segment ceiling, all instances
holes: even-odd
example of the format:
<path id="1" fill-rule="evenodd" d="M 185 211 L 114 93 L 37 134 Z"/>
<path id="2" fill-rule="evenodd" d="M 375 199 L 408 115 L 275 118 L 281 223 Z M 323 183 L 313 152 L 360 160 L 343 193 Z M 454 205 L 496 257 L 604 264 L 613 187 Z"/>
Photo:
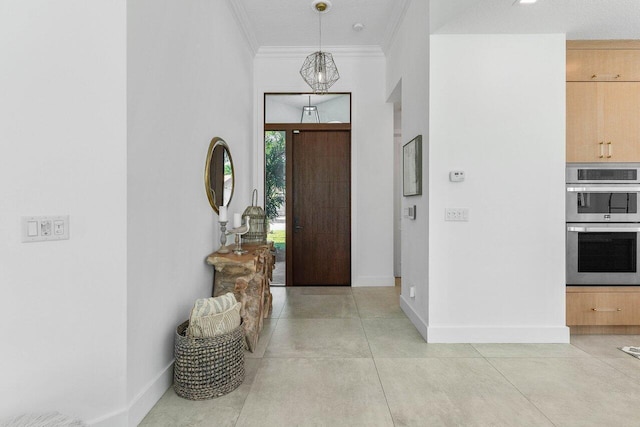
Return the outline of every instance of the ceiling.
<path id="1" fill-rule="evenodd" d="M 313 0 L 230 0 L 232 5 L 253 47 L 302 47 L 317 46 L 319 42 L 319 15 L 312 6 Z M 322 44 L 328 46 L 382 46 L 386 38 L 390 39 L 395 26 L 401 21 L 402 13 L 409 0 L 331 0 L 332 6 L 328 11 L 322 14 Z M 364 25 L 363 31 L 354 31 L 352 27 L 356 22 Z"/>
<path id="2" fill-rule="evenodd" d="M 542 0 L 530 5 L 514 5 L 514 0 L 432 0 L 431 33 L 567 33 L 567 39 L 577 40 L 584 39 L 640 39 L 640 2 L 636 0 Z M 452 10 L 453 6 L 444 4 L 459 4 L 462 10 Z"/>
<path id="3" fill-rule="evenodd" d="M 527 5 L 514 4 L 514 0 L 430 0 L 430 34 L 483 33 L 567 33 L 567 39 L 640 39 L 640 0 L 538 0 L 537 4 Z M 262 47 L 309 47 L 318 45 L 318 14 L 312 7 L 312 0 L 229 0 L 247 37 L 255 52 Z M 386 50 L 410 2 L 428 0 L 331 0 L 332 8 L 322 15 L 322 45 L 327 46 L 378 46 Z M 355 23 L 363 23 L 364 29 L 358 32 L 352 28 Z"/>

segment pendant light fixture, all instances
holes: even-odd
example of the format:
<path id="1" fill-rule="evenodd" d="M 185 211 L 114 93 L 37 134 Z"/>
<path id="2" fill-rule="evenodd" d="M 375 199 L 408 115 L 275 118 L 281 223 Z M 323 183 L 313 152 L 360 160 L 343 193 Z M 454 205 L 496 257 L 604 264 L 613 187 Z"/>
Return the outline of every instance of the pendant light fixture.
<path id="1" fill-rule="evenodd" d="M 318 123 L 320 122 L 318 110 L 316 106 L 311 105 L 311 97 L 309 94 L 309 102 L 308 106 L 303 106 L 302 109 L 301 123 Z"/>
<path id="2" fill-rule="evenodd" d="M 319 50 L 313 53 L 306 58 L 300 71 L 301 75 L 307 84 L 312 88 L 315 93 L 327 93 L 329 88 L 340 78 L 337 68 L 333 59 L 332 54 L 326 52 L 322 52 L 321 45 L 321 29 L 322 31 L 321 18 L 322 14 L 327 12 L 331 6 L 331 2 L 327 0 L 323 1 L 316 0 L 312 3 L 312 7 L 317 11 L 319 18 Z"/>

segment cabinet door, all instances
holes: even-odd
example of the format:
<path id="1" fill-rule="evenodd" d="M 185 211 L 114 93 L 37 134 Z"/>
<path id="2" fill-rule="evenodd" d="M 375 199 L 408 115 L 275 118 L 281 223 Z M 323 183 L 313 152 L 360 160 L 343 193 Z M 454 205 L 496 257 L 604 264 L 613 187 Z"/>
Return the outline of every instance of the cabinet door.
<path id="1" fill-rule="evenodd" d="M 605 151 L 607 160 L 618 162 L 640 162 L 640 83 L 634 82 L 621 82 L 617 83 L 597 83 L 598 91 L 602 91 L 604 123 L 603 133 L 606 147 Z"/>
<path id="2" fill-rule="evenodd" d="M 614 292 L 601 292 L 595 293 L 591 292 L 579 293 L 568 292 L 566 296 L 566 303 L 567 325 L 636 325 L 640 324 L 640 293 Z"/>
<path id="3" fill-rule="evenodd" d="M 566 125 L 566 162 L 590 162 L 605 161 L 603 141 L 598 134 L 598 122 L 600 118 L 598 112 L 598 97 L 597 84 L 584 82 L 567 82 L 566 111 L 567 116 Z"/>
<path id="4" fill-rule="evenodd" d="M 614 81 L 618 82 L 625 81 L 640 81 L 640 50 L 634 49 L 616 49 L 574 50 L 568 49 L 567 54 L 566 81 Z"/>

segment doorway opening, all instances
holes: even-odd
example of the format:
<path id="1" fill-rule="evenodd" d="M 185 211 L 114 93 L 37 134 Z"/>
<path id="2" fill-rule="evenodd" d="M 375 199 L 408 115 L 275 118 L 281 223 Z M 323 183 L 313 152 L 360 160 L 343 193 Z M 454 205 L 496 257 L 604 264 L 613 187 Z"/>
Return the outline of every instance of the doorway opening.
<path id="1" fill-rule="evenodd" d="M 286 178 L 286 131 L 280 130 L 266 130 L 264 139 L 265 143 L 264 151 L 265 155 L 265 213 L 269 222 L 268 240 L 273 241 L 276 254 L 276 262 L 279 266 L 273 271 L 272 286 L 284 286 L 286 281 Z"/>
<path id="2" fill-rule="evenodd" d="M 276 267 L 273 273 L 272 285 L 350 285 L 351 275 L 351 95 L 347 93 L 322 95 L 314 94 L 266 94 L 264 100 L 264 178 L 265 210 L 269 223 L 268 240 L 273 241 L 276 251 Z"/>
<path id="3" fill-rule="evenodd" d="M 399 81 L 390 96 L 388 102 L 393 103 L 394 115 L 394 137 L 393 141 L 394 147 L 393 165 L 394 175 L 394 195 L 393 200 L 394 212 L 393 225 L 394 247 L 394 275 L 396 278 L 396 286 L 401 285 L 402 267 L 402 246 L 401 242 L 402 230 L 402 152 L 402 82 Z"/>

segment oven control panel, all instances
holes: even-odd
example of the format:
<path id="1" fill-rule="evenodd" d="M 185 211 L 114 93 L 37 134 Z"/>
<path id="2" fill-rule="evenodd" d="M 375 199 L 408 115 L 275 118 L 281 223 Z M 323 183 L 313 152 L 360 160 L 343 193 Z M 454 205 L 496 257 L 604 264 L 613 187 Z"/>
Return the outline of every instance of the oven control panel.
<path id="1" fill-rule="evenodd" d="M 613 183 L 628 184 L 640 183 L 640 164 L 636 163 L 614 163 L 608 164 L 596 163 L 569 163 L 566 169 L 566 183 L 581 183 L 579 184 L 590 183 L 613 184 Z"/>

